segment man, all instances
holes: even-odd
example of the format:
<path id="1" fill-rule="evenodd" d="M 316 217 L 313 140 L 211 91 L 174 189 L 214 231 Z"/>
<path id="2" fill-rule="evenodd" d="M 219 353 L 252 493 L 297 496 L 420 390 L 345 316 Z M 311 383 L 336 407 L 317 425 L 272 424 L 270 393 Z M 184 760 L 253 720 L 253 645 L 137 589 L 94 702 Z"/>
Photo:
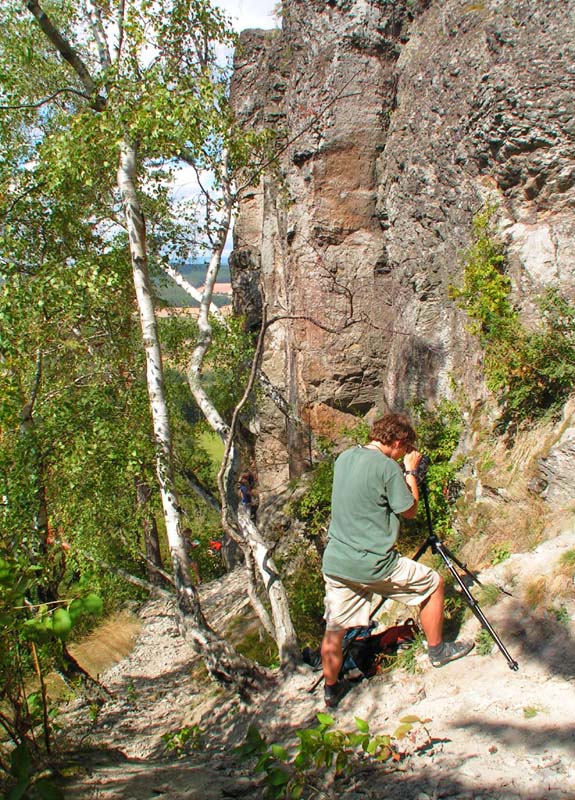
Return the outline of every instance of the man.
<path id="1" fill-rule="evenodd" d="M 427 640 L 429 657 L 433 666 L 438 667 L 467 654 L 474 646 L 472 642 L 444 642 L 442 637 L 444 584 L 442 578 L 432 569 L 398 554 L 395 545 L 399 530 L 399 517 L 414 518 L 417 513 L 419 497 L 416 471 L 422 455 L 415 449 L 416 435 L 408 417 L 398 414 L 388 414 L 375 422 L 371 428 L 369 445 L 349 448 L 339 456 L 335 464 L 332 494 L 332 515 L 322 569 L 326 586 L 325 606 L 326 632 L 321 646 L 326 705 L 334 708 L 349 689 L 348 681 L 338 681 L 342 663 L 342 642 L 347 629 L 368 624 L 373 593 L 411 605 L 420 605 L 420 623 Z M 404 470 L 398 463 L 403 458 Z"/>

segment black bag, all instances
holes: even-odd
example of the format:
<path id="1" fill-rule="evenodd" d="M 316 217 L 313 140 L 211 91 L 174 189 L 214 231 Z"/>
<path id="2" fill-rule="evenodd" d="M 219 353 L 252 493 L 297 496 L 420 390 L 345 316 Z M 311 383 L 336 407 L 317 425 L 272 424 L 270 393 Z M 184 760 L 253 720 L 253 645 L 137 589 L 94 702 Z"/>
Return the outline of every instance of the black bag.
<path id="1" fill-rule="evenodd" d="M 342 669 L 343 673 L 351 672 L 355 669 L 360 671 L 364 677 L 370 677 L 378 673 L 380 655 L 394 655 L 401 649 L 408 647 L 415 639 L 419 631 L 414 619 L 410 618 L 403 623 L 399 623 L 377 634 L 370 633 L 377 624 L 372 622 L 368 627 L 352 629 L 345 634 L 343 646 L 345 656 Z"/>
<path id="2" fill-rule="evenodd" d="M 377 623 L 372 621 L 368 626 L 357 627 L 347 630 L 343 640 L 343 649 L 344 659 L 342 669 L 343 674 L 358 672 L 364 677 L 370 677 L 376 674 L 379 668 L 379 655 L 393 655 L 400 649 L 407 647 L 415 640 L 419 630 L 413 619 L 409 618 L 404 623 L 393 626 L 378 634 L 371 634 Z M 309 647 L 303 650 L 303 661 L 317 670 L 321 669 L 321 655 L 319 650 L 312 651 Z"/>

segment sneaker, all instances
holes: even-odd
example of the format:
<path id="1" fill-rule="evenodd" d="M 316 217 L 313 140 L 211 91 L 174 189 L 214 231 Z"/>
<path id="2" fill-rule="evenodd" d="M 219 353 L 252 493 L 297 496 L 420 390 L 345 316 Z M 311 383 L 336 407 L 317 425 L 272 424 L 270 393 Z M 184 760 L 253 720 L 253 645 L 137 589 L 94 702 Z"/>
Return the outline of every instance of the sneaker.
<path id="1" fill-rule="evenodd" d="M 348 680 L 344 679 L 339 681 L 333 686 L 324 685 L 324 698 L 326 706 L 332 708 L 336 707 L 340 701 L 352 688 L 352 684 Z"/>
<path id="2" fill-rule="evenodd" d="M 438 655 L 429 655 L 430 660 L 433 667 L 441 667 L 450 662 L 465 656 L 474 648 L 474 642 L 457 641 L 453 642 L 444 642 L 441 650 Z"/>

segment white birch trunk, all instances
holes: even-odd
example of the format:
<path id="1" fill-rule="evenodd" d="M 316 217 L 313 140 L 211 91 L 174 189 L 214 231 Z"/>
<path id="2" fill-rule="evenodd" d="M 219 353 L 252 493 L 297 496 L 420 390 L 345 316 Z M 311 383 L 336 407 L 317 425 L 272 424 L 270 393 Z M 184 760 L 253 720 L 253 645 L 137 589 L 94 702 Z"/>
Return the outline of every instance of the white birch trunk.
<path id="1" fill-rule="evenodd" d="M 212 339 L 212 334 L 208 313 L 210 308 L 214 285 L 221 263 L 221 259 L 231 222 L 232 201 L 228 195 L 225 199 L 225 212 L 213 244 L 209 267 L 205 278 L 204 289 L 198 320 L 198 338 L 188 368 L 188 381 L 193 395 L 212 430 L 220 435 L 225 445 L 225 453 L 218 479 L 222 505 L 222 524 L 226 532 L 239 543 L 243 551 L 247 550 L 246 559 L 251 558 L 258 569 L 271 605 L 273 623 L 262 604 L 258 601 L 255 588 L 251 581 L 248 593 L 254 608 L 266 630 L 272 633 L 277 645 L 282 669 L 292 668 L 301 659 L 296 634 L 291 620 L 287 595 L 283 584 L 270 555 L 269 548 L 257 527 L 241 507 L 235 515 L 233 511 L 238 502 L 230 503 L 230 498 L 235 498 L 234 486 L 231 480 L 236 455 L 232 432 L 213 405 L 202 385 L 201 372 L 204 358 Z M 248 566 L 247 573 L 249 579 L 253 575 Z"/>
<path id="2" fill-rule="evenodd" d="M 146 359 L 146 374 L 156 448 L 156 468 L 160 489 L 167 536 L 172 560 L 179 607 L 186 632 L 190 633 L 212 675 L 221 681 L 233 684 L 242 690 L 253 684 L 256 673 L 248 662 L 237 654 L 208 625 L 201 611 L 196 590 L 190 579 L 189 563 L 181 530 L 179 507 L 173 478 L 171 433 L 164 389 L 162 362 L 148 271 L 144 218 L 140 207 L 136 189 L 137 158 L 135 148 L 125 140 L 122 144 L 118 173 L 118 184 L 124 209 L 129 240 L 134 282 Z"/>
<path id="3" fill-rule="evenodd" d="M 125 138 L 121 143 L 120 159 L 117 174 L 117 183 L 123 205 L 129 240 L 134 283 L 141 324 L 146 361 L 147 382 L 156 448 L 156 470 L 160 488 L 167 535 L 173 563 L 178 603 L 185 629 L 192 637 L 209 671 L 216 679 L 233 685 L 243 693 L 258 679 L 258 673 L 248 661 L 240 656 L 208 626 L 201 611 L 196 590 L 190 580 L 188 559 L 181 532 L 180 516 L 173 476 L 171 435 L 163 382 L 162 362 L 148 270 L 144 216 L 141 211 L 136 188 L 137 162 L 136 148 Z M 24 5 L 35 18 L 44 35 L 76 73 L 83 86 L 86 98 L 96 112 L 104 111 L 108 99 L 99 92 L 99 81 L 93 79 L 89 69 L 76 50 L 55 26 L 37 0 L 24 0 Z M 120 58 L 124 36 L 125 5 L 121 3 L 118 9 L 117 24 L 118 41 L 112 52 L 107 46 L 105 29 L 98 4 L 90 1 L 91 13 L 86 25 L 92 28 L 103 72 Z"/>
<path id="4" fill-rule="evenodd" d="M 122 199 L 129 239 L 134 284 L 141 325 L 146 361 L 146 375 L 156 449 L 156 469 L 160 488 L 168 541 L 173 559 L 185 565 L 187 557 L 180 528 L 180 518 L 172 471 L 172 453 L 171 434 L 164 389 L 162 361 L 148 270 L 146 245 L 145 222 L 140 207 L 136 189 L 136 170 L 137 158 L 134 146 L 125 141 L 122 144 L 118 174 L 118 185 Z"/>
<path id="5" fill-rule="evenodd" d="M 197 289 L 193 286 L 175 269 L 163 261 L 161 265 L 165 273 L 171 277 L 179 286 L 195 300 L 201 304 L 203 297 L 203 291 Z M 209 307 L 209 312 L 223 324 L 225 324 L 225 318 L 219 309 L 215 304 L 211 303 Z"/>

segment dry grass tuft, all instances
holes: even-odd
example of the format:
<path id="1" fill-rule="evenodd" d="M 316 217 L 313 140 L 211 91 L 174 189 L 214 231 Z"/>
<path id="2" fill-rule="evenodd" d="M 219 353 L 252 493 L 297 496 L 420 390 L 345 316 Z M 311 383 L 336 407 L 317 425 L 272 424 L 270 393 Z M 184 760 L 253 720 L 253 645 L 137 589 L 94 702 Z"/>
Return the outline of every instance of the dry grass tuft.
<path id="1" fill-rule="evenodd" d="M 527 584 L 524 591 L 524 600 L 527 606 L 533 609 L 540 608 L 546 604 L 547 590 L 547 582 L 545 577 L 541 576 Z"/>

